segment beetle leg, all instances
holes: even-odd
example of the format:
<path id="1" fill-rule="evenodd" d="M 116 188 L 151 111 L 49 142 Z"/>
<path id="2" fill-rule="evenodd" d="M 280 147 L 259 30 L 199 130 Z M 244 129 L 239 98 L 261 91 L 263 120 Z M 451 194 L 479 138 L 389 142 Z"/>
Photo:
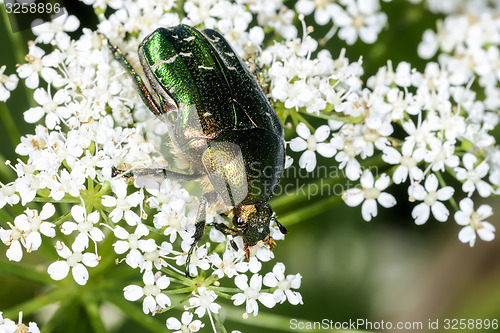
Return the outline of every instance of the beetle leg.
<path id="1" fill-rule="evenodd" d="M 244 246 L 245 255 L 248 262 L 250 259 L 250 247 L 249 245 L 245 243 Z"/>
<path id="2" fill-rule="evenodd" d="M 106 40 L 110 49 L 113 54 L 115 59 L 119 61 L 125 69 L 129 72 L 133 79 L 140 93 L 141 97 L 146 105 L 152 112 L 158 116 L 163 117 L 163 113 L 146 86 L 141 76 L 137 74 L 136 70 L 130 63 L 123 53 L 120 48 L 112 44 L 107 37 L 103 35 L 105 40 Z"/>
<path id="3" fill-rule="evenodd" d="M 112 177 L 117 177 L 115 176 L 121 175 L 128 178 L 132 177 L 149 176 L 156 178 L 166 178 L 179 181 L 188 181 L 197 179 L 203 176 L 199 174 L 186 174 L 172 171 L 168 169 L 162 168 L 146 168 L 131 170 L 120 170 L 113 167 L 112 170 Z"/>
<path id="4" fill-rule="evenodd" d="M 216 222 L 208 224 L 208 226 L 212 226 L 214 227 L 221 232 L 226 235 L 238 236 L 241 233 L 236 229 L 234 229 L 222 223 L 219 223 Z"/>
<path id="5" fill-rule="evenodd" d="M 210 192 L 204 194 L 200 199 L 198 210 L 195 223 L 195 232 L 192 237 L 193 241 L 187 255 L 185 270 L 185 274 L 187 278 L 192 278 L 189 272 L 189 267 L 192 254 L 197 244 L 203 236 L 206 222 L 206 209 L 209 202 L 213 202 L 217 196 L 217 192 Z"/>
<path id="6" fill-rule="evenodd" d="M 264 241 L 269 247 L 269 250 L 272 251 L 276 243 L 275 242 L 272 238 L 273 237 L 268 236 Z"/>

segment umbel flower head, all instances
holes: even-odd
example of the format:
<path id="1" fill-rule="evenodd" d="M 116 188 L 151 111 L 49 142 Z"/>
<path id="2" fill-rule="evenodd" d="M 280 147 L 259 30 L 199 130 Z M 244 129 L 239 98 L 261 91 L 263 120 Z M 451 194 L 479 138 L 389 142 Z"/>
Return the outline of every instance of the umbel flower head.
<path id="1" fill-rule="evenodd" d="M 314 177 L 322 166 L 334 166 L 353 187 L 337 194 L 349 207 L 360 206 L 362 220 L 370 221 L 379 215 L 379 206 L 389 210 L 402 200 L 409 200 L 412 207 L 411 217 L 416 224 L 447 221 L 451 214 L 463 229 L 457 230 L 459 241 L 473 246 L 477 239 L 492 241 L 495 235 L 491 206 L 474 204 L 476 193 L 485 198 L 497 193 L 500 182 L 500 151 L 491 130 L 498 124 L 500 31 L 490 28 L 500 24 L 495 5 L 472 6 L 472 1 L 461 1 L 463 7 L 441 6 L 439 0 L 426 1 L 430 10 L 449 14 L 436 31 L 426 30 L 417 49 L 423 58 L 439 57 L 418 71 L 409 63 L 388 64 L 365 76 L 362 59 L 348 60 L 349 49 L 331 51 L 322 47 L 334 36 L 348 46 L 355 43 L 375 43 L 388 22 L 379 0 L 297 1 L 291 9 L 286 1 L 202 1 L 194 0 L 153 2 L 130 0 L 83 0 L 93 7 L 99 21 L 96 31 L 86 28 L 75 16 L 67 14 L 33 29 L 35 36 L 17 69 L 0 66 L 0 101 L 7 101 L 18 87 L 26 88 L 34 104 L 25 110 L 15 110 L 29 123 L 35 124 L 34 131 L 21 137 L 15 151 L 19 159 L 7 163 L 16 176 L 0 186 L 0 237 L 9 261 L 19 262 L 35 251 L 50 258 L 36 281 L 46 281 L 48 275 L 59 289 L 73 284 L 86 285 L 98 299 L 85 310 L 92 315 L 100 300 L 111 302 L 108 289 L 119 290 L 121 298 L 140 303 L 143 314 L 155 315 L 175 309 L 183 311 L 179 318 L 169 316 L 156 331 L 166 328 L 181 332 L 196 332 L 205 327 L 225 331 L 223 307 L 236 306 L 245 319 L 286 302 L 295 305 L 303 304 L 300 273 L 286 274 L 285 263 L 274 263 L 273 242 L 258 242 L 247 253 L 241 236 L 222 233 L 232 227 L 230 218 L 220 215 L 220 205 L 206 205 L 206 233 L 196 247 L 191 250 L 203 191 L 208 184 L 181 183 L 175 180 L 133 176 L 126 171 L 166 166 L 187 171 L 190 164 L 171 151 L 165 139 L 169 130 L 147 108 L 129 73 L 110 51 L 109 44 L 118 45 L 130 64 L 141 73 L 137 47 L 155 28 L 187 24 L 199 29 L 215 29 L 225 36 L 237 55 L 249 66 L 286 129 L 287 167 L 302 169 Z M 270 234 L 277 243 L 285 237 L 277 224 L 270 224 Z M 326 36 L 318 36 L 306 22 L 328 27 Z M 396 186 L 404 187 L 405 199 L 390 194 Z M 12 322 L 1 319 L 0 328 L 12 333 Z M 180 56 L 192 57 L 181 52 L 160 62 L 172 62 Z M 193 280 L 184 276 L 187 259 Z"/>

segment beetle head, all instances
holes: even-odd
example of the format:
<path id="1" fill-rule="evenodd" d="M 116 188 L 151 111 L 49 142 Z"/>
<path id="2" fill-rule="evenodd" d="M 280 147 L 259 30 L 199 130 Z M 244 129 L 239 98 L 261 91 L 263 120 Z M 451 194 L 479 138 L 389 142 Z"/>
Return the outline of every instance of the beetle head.
<path id="1" fill-rule="evenodd" d="M 272 208 L 266 203 L 258 203 L 251 205 L 240 205 L 234 207 L 233 225 L 237 228 L 238 234 L 242 236 L 247 257 L 249 257 L 249 248 L 255 245 L 260 241 L 267 242 L 271 250 L 274 244 L 274 242 L 270 235 L 270 225 L 274 222 L 276 222 L 281 232 L 285 234 L 288 232 L 285 227 L 278 222 L 274 216 Z"/>

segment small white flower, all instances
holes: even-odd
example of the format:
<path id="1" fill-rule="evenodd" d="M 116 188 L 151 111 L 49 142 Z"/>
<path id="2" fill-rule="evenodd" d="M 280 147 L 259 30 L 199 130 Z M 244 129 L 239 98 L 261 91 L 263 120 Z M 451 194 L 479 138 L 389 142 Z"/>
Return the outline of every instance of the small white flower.
<path id="1" fill-rule="evenodd" d="M 437 51 L 439 47 L 436 34 L 432 30 L 428 29 L 424 32 L 422 41 L 418 46 L 418 51 L 417 51 L 419 56 L 424 59 L 429 59 L 433 57 Z"/>
<path id="2" fill-rule="evenodd" d="M 352 207 L 357 206 L 363 202 L 361 210 L 364 221 L 369 221 L 377 215 L 377 201 L 382 207 L 389 208 L 395 206 L 396 200 L 393 195 L 383 192 L 390 184 L 390 178 L 385 174 L 383 174 L 375 181 L 373 176 L 370 170 L 365 170 L 360 180 L 362 189 L 356 188 L 345 190 L 342 197 L 346 204 Z"/>
<path id="3" fill-rule="evenodd" d="M 6 68 L 6 66 L 5 65 L 0 67 L 0 102 L 5 102 L 10 96 L 10 91 L 14 90 L 17 86 L 18 82 L 18 78 L 14 73 L 9 76 L 3 74 Z"/>
<path id="4" fill-rule="evenodd" d="M 323 125 L 316 129 L 315 133 L 313 136 L 305 123 L 299 123 L 297 126 L 296 131 L 299 137 L 292 139 L 290 143 L 290 150 L 297 152 L 304 151 L 299 160 L 299 166 L 306 169 L 309 172 L 313 171 L 316 166 L 316 157 L 315 152 L 316 152 L 325 157 L 332 157 L 337 152 L 331 143 L 322 142 L 327 139 L 330 134 L 330 129 L 328 125 Z"/>
<path id="5" fill-rule="evenodd" d="M 89 247 L 89 238 L 98 243 L 104 239 L 104 234 L 101 229 L 95 226 L 99 221 L 100 219 L 99 211 L 95 211 L 87 215 L 85 208 L 82 206 L 73 206 L 71 209 L 71 215 L 76 222 L 66 221 L 61 226 L 61 231 L 66 235 L 68 235 L 75 231 L 75 230 L 79 232 L 71 248 L 81 251 Z"/>
<path id="6" fill-rule="evenodd" d="M 189 267 L 189 273 L 193 276 L 198 276 L 198 267 L 202 270 L 206 270 L 210 268 L 210 263 L 209 259 L 207 255 L 208 253 L 207 246 L 200 246 L 195 249 L 191 255 Z M 187 260 L 187 254 L 191 246 L 192 238 L 187 241 L 182 241 L 181 246 L 183 251 L 176 259 L 176 264 L 180 265 L 184 264 Z"/>
<path id="7" fill-rule="evenodd" d="M 324 25 L 328 23 L 332 18 L 332 6 L 329 2 L 325 1 L 300 0 L 299 0 L 296 4 L 295 7 L 298 13 L 305 15 L 308 15 L 314 13 L 314 21 L 320 25 Z"/>
<path id="8" fill-rule="evenodd" d="M 57 252 L 64 260 L 57 261 L 49 265 L 47 271 L 52 279 L 57 280 L 61 280 L 65 278 L 71 269 L 74 280 L 80 285 L 85 285 L 89 277 L 88 271 L 86 267 L 93 267 L 98 266 L 99 258 L 96 254 L 90 253 L 83 253 L 79 251 L 71 251 L 62 241 L 57 241 L 55 248 Z"/>
<path id="9" fill-rule="evenodd" d="M 128 252 L 125 260 L 127 264 L 133 268 L 143 267 L 144 261 L 144 257 L 142 253 L 155 251 L 157 247 L 154 239 L 140 239 L 143 237 L 149 235 L 149 231 L 146 225 L 142 223 L 138 224 L 134 233 L 130 233 L 120 226 L 117 226 L 113 229 L 115 237 L 119 239 L 113 244 L 114 249 L 117 254 L 121 254 Z"/>
<path id="10" fill-rule="evenodd" d="M 29 123 L 37 123 L 42 117 L 46 115 L 45 120 L 45 124 L 49 129 L 53 129 L 63 121 L 70 117 L 71 114 L 69 110 L 64 104 L 68 99 L 67 91 L 63 89 L 59 90 L 52 97 L 50 92 L 42 88 L 39 88 L 35 90 L 33 97 L 40 106 L 28 109 L 24 114 L 25 121 Z"/>
<path id="11" fill-rule="evenodd" d="M 159 272 L 155 274 L 151 271 L 146 271 L 143 275 L 143 281 L 145 286 L 141 287 L 136 285 L 129 285 L 124 288 L 124 297 L 130 301 L 135 301 L 145 296 L 143 303 L 143 312 L 146 314 L 150 313 L 154 314 L 164 308 L 171 305 L 171 299 L 161 291 L 165 289 L 170 285 L 170 280 L 167 276 L 163 275 Z"/>
<path id="12" fill-rule="evenodd" d="M 278 303 L 283 303 L 287 298 L 291 305 L 303 304 L 301 294 L 297 291 L 290 290 L 300 288 L 301 280 L 301 274 L 291 275 L 287 275 L 285 278 L 285 267 L 283 263 L 277 263 L 273 268 L 272 272 L 267 273 L 264 277 L 263 282 L 266 286 L 273 288 L 278 288 L 272 293 Z"/>
<path id="13" fill-rule="evenodd" d="M 481 197 L 488 197 L 493 191 L 492 186 L 482 179 L 487 175 L 490 169 L 486 161 L 483 161 L 476 166 L 475 165 L 477 162 L 477 157 L 470 153 L 466 153 L 463 157 L 463 163 L 466 169 L 459 167 L 455 168 L 456 175 L 457 179 L 461 181 L 465 181 L 462 186 L 462 190 L 467 193 L 469 197 L 472 196 L 473 192 L 477 189 L 478 193 Z"/>
<path id="14" fill-rule="evenodd" d="M 216 300 L 217 296 L 213 290 L 207 290 L 204 286 L 198 287 L 197 292 L 193 291 L 193 296 L 189 300 L 190 308 L 196 308 L 194 312 L 198 315 L 199 318 L 203 317 L 207 311 L 210 317 L 212 313 L 219 313 L 220 305 L 214 302 Z"/>
<path id="15" fill-rule="evenodd" d="M 255 317 L 258 313 L 258 305 L 257 300 L 267 307 L 270 308 L 275 307 L 276 301 L 272 294 L 265 292 L 264 293 L 260 292 L 262 285 L 262 276 L 258 274 L 254 274 L 250 280 L 250 284 L 248 284 L 248 276 L 244 275 L 237 275 L 234 280 L 237 287 L 243 291 L 243 293 L 237 293 L 230 298 L 234 301 L 234 305 L 240 305 L 246 302 L 246 313 L 250 314 L 252 312 Z"/>
<path id="16" fill-rule="evenodd" d="M 333 6 L 333 10 L 331 14 L 334 24 L 340 27 L 338 34 L 339 38 L 343 39 L 350 45 L 354 44 L 358 37 L 364 42 L 370 44 L 375 42 L 379 33 L 385 25 L 387 18 L 385 14 L 380 12 L 380 5 L 378 0 L 348 0 L 340 2 L 346 5 L 345 10 L 338 5 Z"/>
<path id="17" fill-rule="evenodd" d="M 0 228 L 0 238 L 9 248 L 6 252 L 8 259 L 14 261 L 20 261 L 23 255 L 21 245 L 25 247 L 28 253 L 32 251 L 36 251 L 42 243 L 41 234 L 53 238 L 55 235 L 54 224 L 43 220 L 50 218 L 55 213 L 55 209 L 52 203 L 46 203 L 39 215 L 36 210 L 26 209 L 25 213 L 16 217 L 14 221 L 14 225 L 8 223 L 11 229 L 7 230 Z"/>
<path id="18" fill-rule="evenodd" d="M 427 153 L 424 158 L 426 162 L 431 164 L 431 171 L 445 171 L 445 166 L 452 168 L 458 167 L 459 162 L 459 158 L 455 155 L 455 146 L 454 142 L 450 141 L 442 142 L 438 140 L 434 140 L 429 143 L 430 149 Z"/>
<path id="19" fill-rule="evenodd" d="M 1 209 L 7 204 L 11 205 L 11 206 L 16 204 L 18 203 L 20 199 L 18 195 L 16 193 L 16 187 L 12 184 L 8 184 L 6 185 L 1 187 L 0 192 L 0 209 Z"/>
<path id="20" fill-rule="evenodd" d="M 118 198 L 106 195 L 102 197 L 102 204 L 106 207 L 115 207 L 109 216 L 114 223 L 118 223 L 123 217 L 127 223 L 132 226 L 137 225 L 142 220 L 138 214 L 130 209 L 141 204 L 144 198 L 144 195 L 142 190 L 135 192 L 130 195 L 127 195 L 126 185 L 124 181 L 115 182 L 116 186 L 114 190 Z"/>
<path id="21" fill-rule="evenodd" d="M 155 250 L 145 251 L 143 256 L 144 262 L 141 268 L 147 270 L 152 270 L 154 266 L 157 270 L 161 270 L 166 264 L 165 257 L 172 252 L 173 247 L 172 244 L 166 241 L 162 242 L 160 246 L 157 246 L 153 239 L 151 238 L 147 240 L 149 248 L 153 244 L 155 244 Z"/>
<path id="22" fill-rule="evenodd" d="M 419 225 L 423 224 L 428 220 L 431 210 L 434 217 L 437 221 L 444 222 L 448 219 L 449 212 L 445 205 L 441 201 L 449 200 L 454 195 L 454 189 L 449 186 L 444 187 L 438 190 L 438 179 L 434 174 L 430 174 L 425 181 L 425 187 L 419 184 L 415 186 L 409 186 L 409 192 L 410 200 L 418 200 L 423 202 L 414 207 L 412 211 L 412 216 L 415 220 L 415 223 Z"/>
<path id="23" fill-rule="evenodd" d="M 474 246 L 476 239 L 476 233 L 483 241 L 492 241 L 494 238 L 495 227 L 490 223 L 484 220 L 493 215 L 492 207 L 488 205 L 481 205 L 475 212 L 473 202 L 470 198 L 466 198 L 460 201 L 460 211 L 455 213 L 455 219 L 458 224 L 464 226 L 458 236 L 459 240 L 464 243 L 469 243 L 470 247 Z"/>
<path id="24" fill-rule="evenodd" d="M 58 17 L 53 20 L 34 27 L 32 29 L 33 33 L 38 36 L 36 39 L 37 42 L 48 44 L 54 40 L 58 42 L 65 40 L 70 38 L 63 32 L 65 31 L 72 32 L 77 30 L 80 24 L 79 20 L 73 15 L 68 15 L 65 11 L 64 14 Z"/>
<path id="25" fill-rule="evenodd" d="M 189 312 L 183 312 L 180 322 L 176 317 L 171 317 L 167 319 L 166 325 L 168 329 L 174 331 L 173 333 L 186 333 L 197 332 L 205 325 L 199 320 L 193 320 L 193 314 Z"/>
<path id="26" fill-rule="evenodd" d="M 237 274 L 246 272 L 249 268 L 249 263 L 243 260 L 244 258 L 244 251 L 234 251 L 229 248 L 229 242 L 227 242 L 226 249 L 223 254 L 222 260 L 218 253 L 213 253 L 208 257 L 214 267 L 214 274 L 221 278 L 225 276 L 231 278 Z M 255 259 L 253 256 L 250 260 Z"/>
<path id="27" fill-rule="evenodd" d="M 425 149 L 421 148 L 414 149 L 415 145 L 413 141 L 405 141 L 401 148 L 401 153 L 393 147 L 384 147 L 382 158 L 385 162 L 398 165 L 393 174 L 394 183 L 399 184 L 405 181 L 409 177 L 411 183 L 422 180 L 424 175 L 422 170 L 416 165 L 422 161 L 425 155 Z"/>

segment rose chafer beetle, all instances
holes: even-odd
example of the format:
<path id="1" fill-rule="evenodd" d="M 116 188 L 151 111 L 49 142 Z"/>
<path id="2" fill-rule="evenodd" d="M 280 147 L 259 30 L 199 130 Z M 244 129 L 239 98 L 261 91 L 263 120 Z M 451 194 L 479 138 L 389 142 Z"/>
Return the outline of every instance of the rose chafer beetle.
<path id="1" fill-rule="evenodd" d="M 287 233 L 287 229 L 278 222 L 268 202 L 275 191 L 283 171 L 285 159 L 284 130 L 280 121 L 255 78 L 221 34 L 211 29 L 200 31 L 185 24 L 169 28 L 159 28 L 144 39 L 138 50 L 140 62 L 152 93 L 118 47 L 109 44 L 115 58 L 120 61 L 132 76 L 145 103 L 153 113 L 167 124 L 174 151 L 189 161 L 191 173 L 181 173 L 166 169 L 141 169 L 130 171 L 114 170 L 114 175 L 122 173 L 126 176 L 152 175 L 181 180 L 192 180 L 207 177 L 213 188 L 201 196 L 195 223 L 195 231 L 186 262 L 186 276 L 190 276 L 189 265 L 191 254 L 204 233 L 207 205 L 222 199 L 226 206 L 231 207 L 225 214 L 232 219 L 233 229 L 221 223 L 213 223 L 214 227 L 226 234 L 242 237 L 247 258 L 251 255 L 249 249 L 260 241 L 266 242 L 272 250 L 273 241 L 270 235 L 270 227 L 274 221 L 282 233 Z"/>

